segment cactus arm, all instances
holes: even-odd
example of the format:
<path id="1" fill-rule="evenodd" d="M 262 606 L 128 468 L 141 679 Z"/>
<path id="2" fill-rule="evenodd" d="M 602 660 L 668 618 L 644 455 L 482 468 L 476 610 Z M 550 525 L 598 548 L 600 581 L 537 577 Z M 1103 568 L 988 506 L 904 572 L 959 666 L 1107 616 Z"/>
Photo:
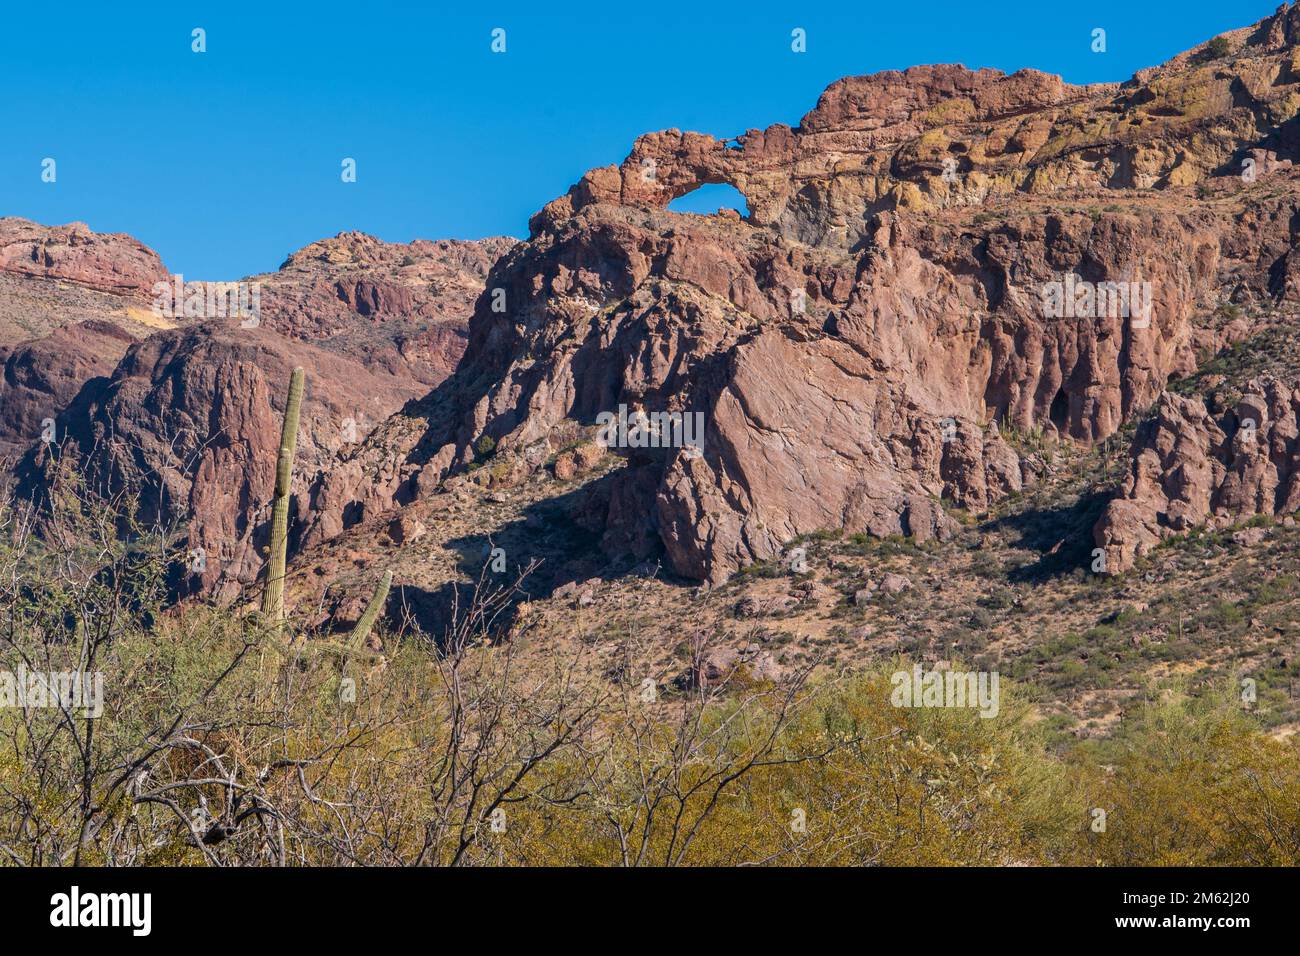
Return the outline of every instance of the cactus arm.
<path id="1" fill-rule="evenodd" d="M 385 604 L 393 579 L 393 573 L 389 569 L 383 575 L 371 599 L 349 638 L 348 646 L 354 650 L 359 650 L 363 645 Z"/>

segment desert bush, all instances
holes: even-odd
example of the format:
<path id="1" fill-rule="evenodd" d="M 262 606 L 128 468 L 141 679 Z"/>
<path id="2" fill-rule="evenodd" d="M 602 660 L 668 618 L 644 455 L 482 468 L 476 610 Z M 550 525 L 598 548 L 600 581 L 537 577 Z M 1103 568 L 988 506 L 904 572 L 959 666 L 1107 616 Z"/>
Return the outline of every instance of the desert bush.
<path id="1" fill-rule="evenodd" d="M 1105 773 L 1093 774 L 1089 801 L 1107 812 L 1106 832 L 1090 835 L 1079 861 L 1112 865 L 1296 865 L 1300 858 L 1300 746 L 1261 734 L 1257 723 L 1244 709 L 1234 684 L 1227 683 L 1199 697 L 1177 687 L 1153 694 L 1127 715 L 1120 733 L 1101 749 L 1097 759 L 1107 761 Z"/>
<path id="2" fill-rule="evenodd" d="M 251 611 L 189 602 L 167 607 L 168 570 L 179 558 L 166 535 L 141 533 L 122 544 L 114 528 L 83 523 L 76 534 L 37 542 L 20 514 L 8 512 L 0 541 L 0 672 L 88 671 L 103 675 L 103 712 L 91 718 L 72 706 L 0 706 L 0 859 L 15 865 L 725 865 L 1300 864 L 1300 747 L 1262 734 L 1259 719 L 1227 688 L 1207 694 L 1156 693 L 1129 712 L 1112 740 L 1076 743 L 1004 674 L 999 714 L 987 720 L 971 709 L 892 707 L 889 674 L 908 662 L 882 662 L 851 673 L 832 673 L 814 658 L 773 681 L 740 669 L 720 678 L 707 668 L 710 636 L 692 633 L 663 674 L 631 649 L 612 682 L 608 662 L 530 648 L 526 621 L 501 640 L 493 624 L 517 597 L 517 586 L 477 589 L 444 635 L 382 633 L 382 654 L 301 630 L 289 609 L 289 638 Z M 670 683 L 684 660 L 693 679 L 684 687 Z M 1096 808 L 1108 812 L 1104 833 L 1089 827 Z"/>

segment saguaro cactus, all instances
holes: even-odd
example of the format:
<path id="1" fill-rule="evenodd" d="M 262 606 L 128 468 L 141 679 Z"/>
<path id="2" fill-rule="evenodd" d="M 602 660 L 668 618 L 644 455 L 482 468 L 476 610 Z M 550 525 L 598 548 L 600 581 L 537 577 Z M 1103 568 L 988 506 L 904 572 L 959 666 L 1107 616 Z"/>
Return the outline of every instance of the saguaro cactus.
<path id="1" fill-rule="evenodd" d="M 362 648 L 367 637 L 383 608 L 387 598 L 393 579 L 393 573 L 389 570 L 384 572 L 375 592 L 360 618 L 355 626 L 348 642 L 350 649 L 357 650 Z"/>
<path id="2" fill-rule="evenodd" d="M 273 623 L 280 623 L 284 617 L 284 582 L 286 567 L 289 497 L 302 397 L 304 391 L 305 375 L 303 367 L 295 367 L 291 376 L 277 461 L 267 572 L 262 600 L 262 613 Z"/>

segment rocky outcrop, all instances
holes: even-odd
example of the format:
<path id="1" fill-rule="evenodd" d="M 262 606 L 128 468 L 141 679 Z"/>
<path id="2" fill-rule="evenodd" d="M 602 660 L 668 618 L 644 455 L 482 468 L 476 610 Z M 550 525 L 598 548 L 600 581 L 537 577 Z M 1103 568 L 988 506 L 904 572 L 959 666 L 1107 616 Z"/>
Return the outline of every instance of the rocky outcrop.
<path id="1" fill-rule="evenodd" d="M 617 409 L 703 417 L 703 449 L 622 447 L 627 464 L 595 493 L 608 553 L 637 560 L 661 548 L 678 574 L 718 583 L 750 561 L 776 557 L 792 538 L 825 528 L 942 538 L 951 526 L 945 503 L 981 511 L 1034 477 L 1004 437 L 1007 429 L 1089 444 L 1103 440 L 1158 399 L 1170 376 L 1190 374 L 1201 356 L 1249 333 L 1249 320 L 1210 321 L 1220 302 L 1270 303 L 1289 298 L 1300 180 L 1292 167 L 1300 83 L 1293 44 L 1298 14 L 1286 7 L 1268 22 L 1224 36 L 1227 51 L 1203 47 L 1121 85 L 1073 87 L 1052 76 L 935 66 L 839 80 L 795 128 L 779 125 L 725 140 L 674 130 L 641 136 L 622 165 L 593 170 L 532 219 L 530 240 L 501 259 L 487 282 L 502 296 L 478 301 L 462 368 L 415 413 L 387 425 L 341 470 L 317 482 L 309 540 L 331 537 L 356 516 L 384 513 L 480 460 L 480 442 L 489 438 L 497 460 L 485 481 L 509 485 L 592 431 L 600 415 Z M 703 184 L 726 182 L 742 192 L 751 215 L 689 216 L 667 212 L 668 202 Z"/>
<path id="2" fill-rule="evenodd" d="M 970 71 L 958 65 L 937 65 L 843 79 L 831 85 L 796 129 L 780 124 L 722 141 L 702 134 L 670 130 L 641 136 L 622 165 L 591 170 L 563 197 L 547 205 L 532 223 L 534 235 L 597 203 L 658 209 L 705 183 L 730 183 L 745 196 L 752 223 L 806 244 L 853 246 L 870 227 L 873 214 L 898 207 L 930 208 L 977 203 L 988 196 L 1024 190 L 1033 171 L 1033 158 L 1053 137 L 1067 137 L 1075 106 L 1115 93 L 1115 84 L 1074 88 L 1055 76 L 1025 69 L 1009 77 L 995 70 Z M 942 179 L 949 158 L 956 178 Z"/>
<path id="3" fill-rule="evenodd" d="M 504 236 L 475 241 L 446 240 L 388 243 L 360 232 L 349 232 L 311 244 L 292 254 L 277 272 L 251 277 L 245 281 L 260 283 L 262 323 L 289 338 L 316 342 L 375 371 L 409 379 L 413 382 L 412 397 L 445 380 L 464 352 L 468 319 L 491 265 L 517 242 Z"/>
<path id="4" fill-rule="evenodd" d="M 109 376 L 134 339 L 114 323 L 93 319 L 58 329 L 51 335 L 10 348 L 0 346 L 0 407 L 4 413 L 0 418 L 0 458 L 15 459 L 42 435 L 45 423 L 62 412 L 89 380 Z"/>
<path id="5" fill-rule="evenodd" d="M 137 339 L 170 324 L 152 313 L 152 285 L 166 279 L 168 273 L 155 253 L 127 235 L 94 233 L 81 223 L 48 227 L 17 218 L 0 218 L 0 347 L 13 348 L 48 335 L 67 326 L 89 321 L 110 323 Z"/>
<path id="6" fill-rule="evenodd" d="M 1210 409 L 1201 398 L 1163 394 L 1152 420 L 1142 426 L 1133 444 L 1131 473 L 1119 495 L 1108 504 L 1093 533 L 1097 547 L 1104 550 L 1104 572 L 1120 574 L 1164 539 L 1199 526 L 1229 526 L 1256 515 L 1283 516 L 1300 509 L 1300 382 L 1283 383 L 1272 377 L 1249 381 L 1238 401 L 1229 408 Z"/>
<path id="7" fill-rule="evenodd" d="M 182 531 L 190 549 L 203 549 L 202 569 L 192 574 L 186 588 L 228 598 L 256 578 L 273 484 L 279 425 L 290 371 L 298 364 L 309 370 L 296 456 L 295 495 L 303 493 L 303 476 L 328 468 L 338 455 L 405 400 L 411 382 L 365 369 L 316 345 L 289 340 L 265 328 L 246 329 L 230 322 L 208 323 L 157 334 L 131 347 L 109 378 L 91 380 L 56 422 L 57 434 L 54 444 L 38 443 L 19 467 L 20 494 L 39 498 L 52 488 L 61 462 L 84 480 L 85 491 L 99 500 L 132 505 L 129 516 L 143 526 Z"/>
<path id="8" fill-rule="evenodd" d="M 263 281 L 266 327 L 365 367 L 437 385 L 337 458 L 306 463 L 297 502 L 302 545 L 317 544 L 370 517 L 392 529 L 395 508 L 431 495 L 450 478 L 506 487 L 549 465 L 560 478 L 580 472 L 574 454 L 610 414 L 641 416 L 700 424 L 691 443 L 604 438 L 624 461 L 573 507 L 612 558 L 634 562 L 660 551 L 677 574 L 717 584 L 748 563 L 780 556 L 792 539 L 827 528 L 941 538 L 951 531 L 950 505 L 981 512 L 1034 479 L 1034 465 L 1017 454 L 1016 432 L 1092 445 L 1160 401 L 1169 377 L 1193 372 L 1200 356 L 1251 333 L 1250 307 L 1295 300 L 1300 189 L 1296 116 L 1300 108 L 1300 14 L 1285 6 L 1274 17 L 1116 84 L 1075 87 L 1047 74 L 930 66 L 837 81 L 795 128 L 780 124 L 727 139 L 673 130 L 641 136 L 621 165 L 595 169 L 532 218 L 528 242 L 483 250 L 456 243 L 392 246 L 352 233 L 308 247 Z M 673 199 L 707 183 L 730 183 L 744 195 L 750 215 L 679 216 L 666 208 Z M 464 357 L 445 381 L 461 342 L 428 334 L 440 292 L 461 296 L 477 291 Z M 1136 482 L 1130 502 L 1153 500 L 1156 515 L 1201 510 L 1176 489 Z M 1226 476 L 1208 494 L 1229 512 L 1252 497 Z M 1145 507 L 1115 504 L 1115 528 L 1148 528 Z M 468 265 L 476 280 L 439 286 L 440 270 Z M 1138 531 L 1104 537 L 1119 561 Z M 1225 322 L 1215 316 L 1226 301 L 1239 313 Z M 406 337 L 413 314 L 423 331 Z"/>
<path id="9" fill-rule="evenodd" d="M 362 435 L 402 403 L 442 381 L 456 365 L 465 347 L 467 319 L 490 266 L 515 240 L 385 242 L 360 233 L 347 233 L 309 245 L 290 256 L 278 272 L 244 280 L 261 286 L 259 324 L 292 339 L 315 343 L 377 376 L 407 383 L 398 397 L 388 388 L 380 391 L 381 403 L 365 410 Z M 154 252 L 126 235 L 92 233 L 83 223 L 51 228 L 13 218 L 0 220 L 0 348 L 14 353 L 7 386 L 1 389 L 0 453 L 21 451 L 34 437 L 29 424 L 60 412 L 85 381 L 113 370 L 102 363 L 110 356 L 120 359 L 130 341 L 204 321 L 203 316 L 178 317 L 156 310 L 155 283 L 175 283 Z M 81 323 L 81 335 L 60 331 Z"/>
<path id="10" fill-rule="evenodd" d="M 309 383 L 297 464 L 300 481 L 326 473 L 379 423 L 447 376 L 465 348 L 467 319 L 493 259 L 515 243 L 509 239 L 392 244 L 355 232 L 312 244 L 291 256 L 278 273 L 250 278 L 262 286 L 258 322 L 165 317 L 154 310 L 153 284 L 171 279 L 156 255 L 129 237 L 96 235 L 81 225 L 47 228 L 20 220 L 0 220 L 0 292 L 17 326 L 50 333 L 7 349 L 0 341 L 4 378 L 0 383 L 0 455 L 27 456 L 18 466 L 19 494 L 38 499 L 48 495 L 58 464 L 86 479 L 86 492 L 119 504 L 132 497 L 131 518 L 148 526 L 182 527 L 191 548 L 205 553 L 204 569 L 190 576 L 186 588 L 227 598 L 253 580 L 262 560 L 257 550 L 274 466 L 276 421 L 290 368 L 305 366 Z M 39 442 L 45 421 L 55 419 L 55 443 Z M 88 313 L 98 317 L 72 325 L 69 318 Z"/>
<path id="11" fill-rule="evenodd" d="M 1294 40 L 1300 13 L 1285 7 L 1262 24 L 1225 35 L 1231 54 L 1215 59 L 1204 46 L 1137 75 L 1130 83 L 1074 87 L 1053 76 L 1026 69 L 1007 77 L 994 69 L 971 71 L 956 65 L 922 66 L 836 81 L 795 129 L 780 124 L 722 141 L 702 134 L 669 130 L 640 137 L 623 164 L 593 170 L 533 219 L 534 235 L 595 204 L 657 208 L 705 183 L 730 183 L 746 197 L 751 222 L 808 245 L 853 246 L 871 227 L 872 216 L 886 210 L 931 211 L 1039 196 L 1076 199 L 1120 190 L 1181 188 L 1243 171 L 1246 158 L 1258 160 L 1254 174 L 1261 175 L 1295 159 L 1298 97 Z"/>
<path id="12" fill-rule="evenodd" d="M 62 226 L 47 227 L 22 219 L 7 217 L 0 219 L 0 272 L 35 278 L 58 280 L 84 285 L 102 291 L 147 297 L 155 283 L 166 280 L 168 274 L 157 254 L 128 235 L 95 233 L 84 223 L 76 222 Z"/>

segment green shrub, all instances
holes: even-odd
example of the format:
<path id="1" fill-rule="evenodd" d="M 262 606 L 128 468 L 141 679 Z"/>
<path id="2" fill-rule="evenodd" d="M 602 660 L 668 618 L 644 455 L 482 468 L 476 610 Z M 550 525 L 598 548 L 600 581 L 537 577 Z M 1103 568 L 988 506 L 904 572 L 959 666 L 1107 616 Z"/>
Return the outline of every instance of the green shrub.
<path id="1" fill-rule="evenodd" d="M 1204 47 L 1206 59 L 1212 60 L 1223 58 L 1232 52 L 1232 45 L 1230 40 L 1224 36 L 1216 36 Z"/>

